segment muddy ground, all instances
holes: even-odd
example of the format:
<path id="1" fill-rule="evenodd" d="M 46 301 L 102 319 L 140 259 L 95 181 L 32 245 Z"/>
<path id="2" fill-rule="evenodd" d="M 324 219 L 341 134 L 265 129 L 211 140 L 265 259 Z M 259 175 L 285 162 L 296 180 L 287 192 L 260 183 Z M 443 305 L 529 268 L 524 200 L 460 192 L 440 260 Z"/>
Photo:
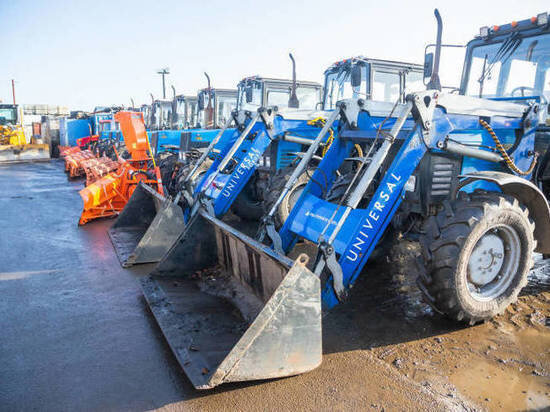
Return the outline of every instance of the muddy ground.
<path id="1" fill-rule="evenodd" d="M 197 392 L 185 377 L 156 324 L 143 298 L 137 280 L 151 269 L 150 264 L 126 271 L 120 267 L 106 232 L 113 220 L 98 221 L 80 229 L 77 224 L 82 205 L 77 191 L 82 187 L 82 181 L 68 182 L 59 162 L 0 167 L 0 251 L 0 410 L 148 410 L 158 408 L 169 410 L 338 410 L 362 409 L 383 410 L 453 409 L 458 410 L 533 410 L 550 408 L 550 290 L 548 263 L 539 260 L 519 302 L 493 321 L 472 327 L 458 325 L 434 313 L 422 302 L 414 284 L 416 275 L 413 263 L 418 250 L 414 242 L 403 242 L 388 256 L 371 263 L 353 290 L 350 301 L 327 314 L 323 320 L 323 364 L 314 371 L 300 376 L 269 381 L 226 385 L 207 392 Z"/>

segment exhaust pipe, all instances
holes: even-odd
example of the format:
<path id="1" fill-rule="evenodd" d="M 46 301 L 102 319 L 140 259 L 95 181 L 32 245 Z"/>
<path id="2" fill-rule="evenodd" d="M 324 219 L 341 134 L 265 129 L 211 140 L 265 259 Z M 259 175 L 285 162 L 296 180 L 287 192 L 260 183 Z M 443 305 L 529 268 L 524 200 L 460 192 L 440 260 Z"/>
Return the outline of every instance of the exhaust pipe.
<path id="1" fill-rule="evenodd" d="M 297 87 L 296 78 L 296 65 L 295 60 L 292 54 L 293 53 L 289 53 L 289 56 L 292 62 L 292 83 L 288 105 L 289 108 L 299 108 L 299 101 L 297 97 L 296 91 Z"/>
<path id="2" fill-rule="evenodd" d="M 209 75 L 205 72 L 204 71 L 204 73 L 205 77 L 206 75 L 208 87 L 207 85 L 208 95 L 208 106 L 204 109 L 205 111 L 205 127 L 207 128 L 211 128 L 215 127 L 214 110 L 213 106 L 212 105 L 211 84 L 211 80 Z"/>
<path id="3" fill-rule="evenodd" d="M 439 71 L 440 59 L 442 44 L 442 31 L 443 25 L 441 16 L 437 8 L 433 10 L 436 18 L 437 24 L 437 32 L 436 47 L 433 66 L 432 74 L 429 82 L 426 89 L 435 89 L 441 91 L 441 84 L 439 76 Z"/>

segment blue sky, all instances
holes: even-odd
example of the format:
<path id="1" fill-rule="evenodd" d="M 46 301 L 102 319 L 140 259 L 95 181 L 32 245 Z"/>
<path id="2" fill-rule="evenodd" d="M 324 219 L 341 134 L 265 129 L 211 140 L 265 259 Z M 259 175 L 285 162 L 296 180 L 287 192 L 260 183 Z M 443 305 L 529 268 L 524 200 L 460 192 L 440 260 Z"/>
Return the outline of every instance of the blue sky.
<path id="1" fill-rule="evenodd" d="M 156 71 L 164 66 L 171 69 L 166 84 L 175 86 L 178 93 L 193 94 L 206 85 L 203 70 L 209 73 L 215 87 L 233 88 L 241 78 L 254 74 L 285 78 L 290 76 L 289 50 L 293 52 L 297 62 L 298 79 L 321 81 L 324 69 L 333 62 L 347 57 L 360 55 L 422 63 L 425 45 L 435 40 L 434 6 L 439 8 L 444 20 L 444 42 L 464 44 L 476 34 L 482 25 L 501 24 L 529 17 L 550 9 L 548 1 L 528 0 L 471 1 L 389 0 L 382 1 L 356 0 L 336 1 L 332 0 L 263 2 L 243 0 L 229 1 L 214 0 L 202 1 L 91 1 L 28 1 L 0 0 L 0 25 L 3 34 L 2 59 L 0 66 L 0 100 L 11 102 L 11 79 L 15 78 L 18 103 L 68 105 L 72 109 L 91 110 L 95 105 L 129 104 L 132 96 L 137 104 L 150 102 L 149 93 L 161 97 L 161 80 Z M 446 71 L 450 82 L 457 78 L 461 64 L 457 62 Z"/>

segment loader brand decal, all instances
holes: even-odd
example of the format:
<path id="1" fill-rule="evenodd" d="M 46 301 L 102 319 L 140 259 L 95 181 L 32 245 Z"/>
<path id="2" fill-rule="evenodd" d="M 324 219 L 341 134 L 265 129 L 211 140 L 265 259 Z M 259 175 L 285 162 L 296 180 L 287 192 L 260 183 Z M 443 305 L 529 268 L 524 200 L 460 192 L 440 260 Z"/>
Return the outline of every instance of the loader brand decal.
<path id="1" fill-rule="evenodd" d="M 336 225 L 337 223 L 337 222 L 328 218 L 324 216 L 313 213 L 309 211 L 307 211 L 305 215 L 307 217 L 311 217 L 322 221 L 326 223 L 330 223 L 332 225 Z"/>
<path id="2" fill-rule="evenodd" d="M 236 186 L 243 175 L 249 170 L 255 167 L 261 158 L 262 152 L 252 147 L 250 149 L 245 157 L 241 162 L 239 166 L 233 174 L 230 180 L 227 184 L 221 194 L 225 197 L 230 197 L 231 193 Z"/>
<path id="3" fill-rule="evenodd" d="M 358 258 L 362 256 L 364 252 L 363 247 L 368 242 L 366 241 L 375 237 L 378 226 L 377 224 L 384 209 L 396 189 L 397 184 L 401 182 L 401 176 L 397 176 L 392 173 L 386 183 L 386 187 L 379 193 L 378 198 L 372 200 L 370 204 L 373 205 L 372 209 L 368 214 L 363 223 L 359 232 L 345 256 L 350 261 L 355 262 Z"/>

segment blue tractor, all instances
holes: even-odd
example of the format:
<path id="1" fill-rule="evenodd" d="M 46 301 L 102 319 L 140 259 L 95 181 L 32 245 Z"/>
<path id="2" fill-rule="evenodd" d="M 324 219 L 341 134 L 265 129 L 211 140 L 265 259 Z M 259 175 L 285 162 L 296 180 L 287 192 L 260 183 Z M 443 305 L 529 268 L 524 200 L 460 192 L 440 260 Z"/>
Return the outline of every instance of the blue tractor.
<path id="1" fill-rule="evenodd" d="M 265 379 L 293 375 L 315 369 L 322 361 L 322 312 L 346 300 L 359 275 L 377 276 L 363 269 L 383 235 L 397 231 L 418 236 L 422 247 L 418 285 L 435 310 L 455 320 L 472 324 L 494 317 L 517 299 L 533 263 L 533 252 L 550 253 L 550 211 L 548 205 L 548 113 L 550 34 L 547 14 L 482 31 L 481 35 L 468 44 L 460 93 L 443 92 L 439 77 L 442 29 L 441 19 L 436 9 L 438 32 L 435 54 L 425 56 L 426 90 L 413 92 L 389 105 L 360 96 L 338 101 L 319 134 L 312 141 L 263 219 L 255 239 L 216 217 L 216 202 L 198 202 L 182 235 L 149 276 L 141 280 L 145 298 L 184 371 L 197 389 L 208 389 L 225 382 Z M 338 126 L 332 143 L 311 174 L 280 228 L 276 227 L 275 214 L 299 177 L 307 170 L 334 123 Z M 350 88 L 358 90 L 362 77 L 359 70 L 350 71 Z"/>
<path id="2" fill-rule="evenodd" d="M 271 155 L 275 158 L 288 157 L 290 161 L 317 133 L 318 124 L 307 125 L 308 115 L 316 106 L 321 96 L 321 85 L 311 82 L 261 78 L 257 76 L 239 82 L 240 105 L 256 109 L 256 115 L 245 109 L 233 110 L 223 127 L 194 164 L 185 163 L 174 180 L 177 185 L 175 190 L 169 191 L 173 197 L 166 202 L 160 200 L 144 186 L 138 189 L 109 232 L 122 264 L 128 266 L 138 263 L 154 262 L 159 260 L 181 233 L 185 224 L 184 214 L 194 213 L 191 209 L 195 203 L 212 200 L 219 216 L 225 214 L 234 202 L 236 213 L 245 218 L 254 219 L 253 212 L 259 218 L 262 210 L 260 200 L 252 198 L 248 191 L 235 202 L 239 195 L 254 173 L 261 174 L 252 190 L 257 190 L 265 181 L 268 174 L 274 171 L 278 162 L 270 163 Z M 278 107 L 267 109 L 259 106 L 270 99 L 281 99 L 281 93 L 286 96 L 284 107 L 295 93 L 303 99 L 303 112 L 298 118 L 285 120 L 282 115 L 276 116 Z M 304 131 L 304 137 L 290 136 L 278 148 L 274 146 L 271 152 L 266 152 L 272 139 L 284 137 L 283 132 L 292 129 L 299 135 Z M 199 94 L 199 109 L 204 109 L 207 118 L 209 104 L 216 108 L 216 112 L 224 114 L 215 101 L 208 102 L 212 94 L 206 93 L 202 104 Z M 216 188 L 227 185 L 223 193 Z M 277 116 L 276 125 L 272 124 Z M 229 129 L 234 124 L 235 128 Z"/>
<path id="3" fill-rule="evenodd" d="M 178 177 L 176 190 L 171 192 L 174 200 L 161 207 L 152 201 L 154 194 L 145 187 L 141 188 L 110 230 L 110 234 L 123 266 L 158 261 L 182 233 L 186 221 L 195 214 L 199 205 L 207 207 L 212 214 L 218 217 L 224 216 L 230 210 L 242 220 L 244 226 L 256 227 L 265 207 L 273 197 L 271 192 L 266 190 L 271 179 L 281 180 L 313 141 L 324 124 L 323 113 L 316 110 L 319 104 L 321 87 L 318 83 L 293 80 L 283 80 L 254 76 L 239 82 L 239 110 L 234 111 L 224 128 L 192 167 L 182 169 L 183 173 Z M 421 76 L 421 66 L 395 62 L 369 61 L 361 58 L 349 60 L 354 64 L 340 64 L 339 68 L 341 87 L 337 90 L 344 91 L 349 83 L 349 74 L 353 67 L 363 70 L 379 65 L 390 66 L 397 74 L 414 71 Z M 325 129 L 326 140 L 315 159 L 321 158 L 332 138 L 332 129 L 328 125 Z M 149 203 L 149 213 L 133 208 L 133 204 L 143 206 Z M 226 134 L 228 126 L 234 123 L 237 128 L 233 134 Z M 404 83 L 399 75 L 394 80 L 398 89 Z M 293 188 L 294 193 L 299 193 L 302 181 L 298 181 Z M 365 76 L 359 79 L 360 84 L 366 83 L 369 78 Z M 277 103 L 281 106 L 262 106 L 262 103 Z M 141 221 L 138 231 L 135 221 Z"/>
<path id="4" fill-rule="evenodd" d="M 174 95 L 172 100 L 154 100 L 152 106 L 152 119 L 150 131 L 152 150 L 157 155 L 164 152 L 185 152 L 194 149 L 207 147 L 217 133 L 223 126 L 236 106 L 237 90 L 212 88 L 209 75 L 205 72 L 208 82 L 208 87 L 200 90 L 196 97 L 183 95 L 176 95 L 175 88 L 173 88 Z"/>

